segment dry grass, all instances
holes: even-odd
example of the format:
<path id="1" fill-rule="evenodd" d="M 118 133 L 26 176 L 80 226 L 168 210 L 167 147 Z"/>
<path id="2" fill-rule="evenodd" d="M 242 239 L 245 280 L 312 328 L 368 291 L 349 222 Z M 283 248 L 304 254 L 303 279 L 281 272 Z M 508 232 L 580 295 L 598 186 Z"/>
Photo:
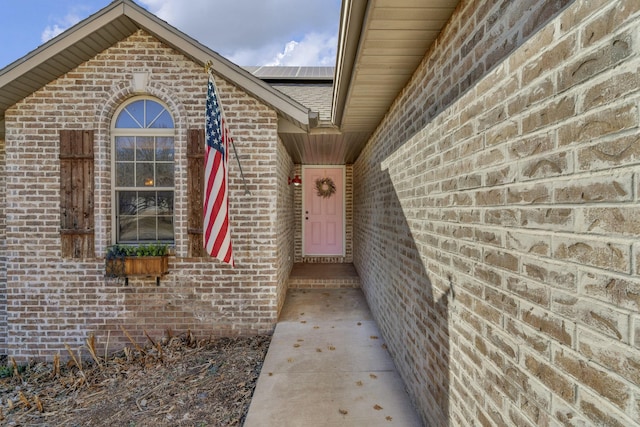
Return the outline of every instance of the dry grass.
<path id="1" fill-rule="evenodd" d="M 269 336 L 222 338 L 214 340 L 196 340 L 190 333 L 180 337 L 165 338 L 159 343 L 149 337 L 149 344 L 144 347 L 134 345 L 111 357 L 101 356 L 97 353 L 95 339 L 91 336 L 83 347 L 84 354 L 67 346 L 68 363 L 62 367 L 58 355 L 52 364 L 32 363 L 22 368 L 13 361 L 9 366 L 13 368 L 13 376 L 0 380 L 0 425 L 19 426 L 237 426 L 243 423 L 270 340 Z"/>

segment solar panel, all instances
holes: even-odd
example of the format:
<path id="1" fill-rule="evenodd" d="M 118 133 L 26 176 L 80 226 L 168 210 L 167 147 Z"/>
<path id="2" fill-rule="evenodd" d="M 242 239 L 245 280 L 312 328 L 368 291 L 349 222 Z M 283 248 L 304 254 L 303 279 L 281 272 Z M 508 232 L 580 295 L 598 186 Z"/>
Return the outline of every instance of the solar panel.
<path id="1" fill-rule="evenodd" d="M 272 79 L 283 80 L 332 80 L 334 75 L 334 67 L 322 66 L 262 66 L 260 67 L 246 67 L 244 68 L 258 78 L 268 80 Z"/>

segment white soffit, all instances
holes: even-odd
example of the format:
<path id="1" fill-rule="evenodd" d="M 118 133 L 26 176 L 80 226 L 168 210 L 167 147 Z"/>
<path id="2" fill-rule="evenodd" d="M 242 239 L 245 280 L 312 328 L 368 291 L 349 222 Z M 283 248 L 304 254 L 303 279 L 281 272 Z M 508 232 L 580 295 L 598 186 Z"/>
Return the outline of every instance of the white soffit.
<path id="1" fill-rule="evenodd" d="M 334 93 L 332 119 L 345 132 L 372 132 L 379 123 L 389 107 L 406 84 L 454 12 L 459 0 L 368 0 L 344 0 L 343 6 L 336 73 Z"/>

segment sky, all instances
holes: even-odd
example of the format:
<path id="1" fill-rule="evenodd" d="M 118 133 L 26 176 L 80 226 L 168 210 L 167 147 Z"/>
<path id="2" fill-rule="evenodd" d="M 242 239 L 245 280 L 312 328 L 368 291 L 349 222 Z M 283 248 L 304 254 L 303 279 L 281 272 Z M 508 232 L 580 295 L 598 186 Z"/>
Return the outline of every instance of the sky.
<path id="1" fill-rule="evenodd" d="M 336 52 L 341 0 L 133 0 L 139 5 L 233 62 L 242 66 L 258 65 L 309 66 L 314 65 L 335 66 Z M 112 0 L 0 0 L 0 69 L 22 57 L 68 28 L 109 4 Z"/>

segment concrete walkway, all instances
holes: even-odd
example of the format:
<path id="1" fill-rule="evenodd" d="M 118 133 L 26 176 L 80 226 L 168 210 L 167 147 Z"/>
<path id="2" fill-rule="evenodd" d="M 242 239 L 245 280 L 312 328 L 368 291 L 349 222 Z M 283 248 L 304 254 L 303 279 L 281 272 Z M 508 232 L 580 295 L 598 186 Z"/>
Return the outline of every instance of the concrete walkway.
<path id="1" fill-rule="evenodd" d="M 421 422 L 411 404 L 403 383 L 396 370 L 360 289 L 318 289 L 298 290 L 290 289 L 264 363 L 244 426 L 253 427 L 378 426 L 420 426 Z"/>

